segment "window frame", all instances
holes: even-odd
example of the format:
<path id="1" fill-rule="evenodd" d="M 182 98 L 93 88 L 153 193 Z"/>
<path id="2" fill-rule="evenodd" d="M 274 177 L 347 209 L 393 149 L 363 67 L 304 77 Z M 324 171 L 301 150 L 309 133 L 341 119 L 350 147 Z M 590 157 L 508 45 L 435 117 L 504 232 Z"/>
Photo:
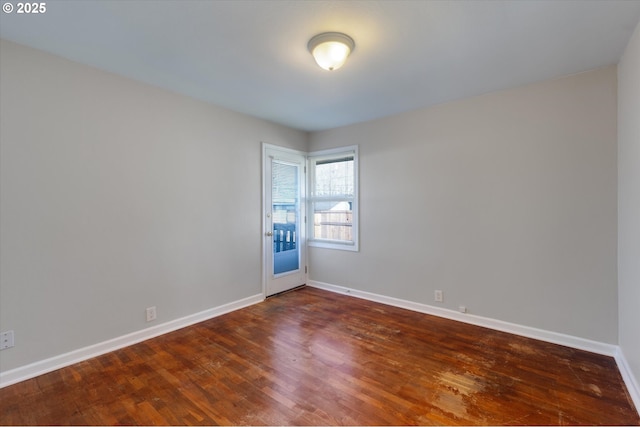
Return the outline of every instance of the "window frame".
<path id="1" fill-rule="evenodd" d="M 307 214 L 310 218 L 307 222 L 307 246 L 352 251 L 359 251 L 359 154 L 357 145 L 347 146 L 307 153 L 307 168 L 308 172 L 307 181 Z M 314 203 L 322 201 L 345 201 L 351 203 L 352 221 L 352 241 L 314 238 Z M 324 196 L 319 197 L 315 195 L 315 168 L 316 162 L 343 158 L 349 156 L 353 156 L 354 165 L 353 166 L 354 192 L 353 197 L 332 196 L 328 197 Z"/>

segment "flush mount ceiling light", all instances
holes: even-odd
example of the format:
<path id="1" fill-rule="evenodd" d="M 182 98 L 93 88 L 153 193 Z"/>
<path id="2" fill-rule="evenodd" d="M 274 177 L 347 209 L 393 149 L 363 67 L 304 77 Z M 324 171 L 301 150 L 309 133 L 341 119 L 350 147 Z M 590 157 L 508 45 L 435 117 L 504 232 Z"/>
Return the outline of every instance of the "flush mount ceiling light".
<path id="1" fill-rule="evenodd" d="M 342 66 L 355 47 L 355 43 L 353 39 L 346 34 L 334 32 L 328 32 L 315 35 L 308 43 L 308 50 L 313 56 L 318 65 L 322 68 L 331 71 L 336 70 Z"/>

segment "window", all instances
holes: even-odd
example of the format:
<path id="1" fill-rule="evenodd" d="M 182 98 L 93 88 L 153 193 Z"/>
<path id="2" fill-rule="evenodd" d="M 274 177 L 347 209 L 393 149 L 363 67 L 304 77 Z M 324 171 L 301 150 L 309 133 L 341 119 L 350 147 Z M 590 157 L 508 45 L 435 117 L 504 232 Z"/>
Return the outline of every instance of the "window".
<path id="1" fill-rule="evenodd" d="M 358 155 L 357 146 L 343 148 L 312 153 L 309 156 L 309 212 L 311 216 L 309 223 L 308 241 L 311 246 L 358 251 Z"/>

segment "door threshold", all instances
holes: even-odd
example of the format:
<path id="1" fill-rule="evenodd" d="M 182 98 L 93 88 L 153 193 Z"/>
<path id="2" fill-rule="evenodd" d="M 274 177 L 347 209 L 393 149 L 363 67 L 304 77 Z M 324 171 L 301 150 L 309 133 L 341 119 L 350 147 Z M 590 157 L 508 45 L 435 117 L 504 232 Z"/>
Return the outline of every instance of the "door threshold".
<path id="1" fill-rule="evenodd" d="M 267 296 L 266 299 L 268 299 L 286 294 L 287 293 L 299 290 L 306 287 L 308 285 L 304 284 L 303 284 L 296 287 L 280 292 Z"/>

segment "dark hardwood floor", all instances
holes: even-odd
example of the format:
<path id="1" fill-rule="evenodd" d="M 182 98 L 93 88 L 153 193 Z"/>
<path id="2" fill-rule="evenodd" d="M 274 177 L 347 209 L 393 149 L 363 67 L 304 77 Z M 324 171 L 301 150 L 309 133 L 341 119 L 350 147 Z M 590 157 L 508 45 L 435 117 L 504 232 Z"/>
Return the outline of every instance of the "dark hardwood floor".
<path id="1" fill-rule="evenodd" d="M 117 425 L 216 425 L 568 425 L 638 425 L 640 420 L 612 358 L 456 322 L 311 288 L 304 288 L 269 299 L 265 302 L 5 388 L 0 390 L 0 423 L 4 425 Z"/>

